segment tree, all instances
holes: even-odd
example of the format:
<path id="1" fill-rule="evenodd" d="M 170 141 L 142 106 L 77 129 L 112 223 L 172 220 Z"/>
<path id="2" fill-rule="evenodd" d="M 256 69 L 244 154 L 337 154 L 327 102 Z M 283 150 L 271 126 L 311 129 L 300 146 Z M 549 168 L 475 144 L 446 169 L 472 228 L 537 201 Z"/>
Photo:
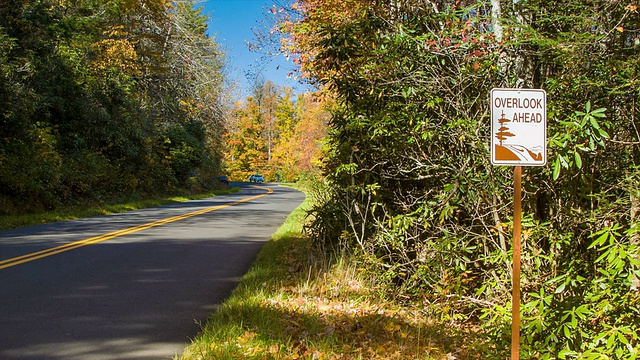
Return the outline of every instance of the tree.
<path id="1" fill-rule="evenodd" d="M 277 135 L 270 163 L 271 171 L 276 179 L 280 179 L 280 181 L 293 181 L 297 180 L 299 174 L 296 167 L 297 160 L 296 158 L 300 149 L 294 141 L 295 131 L 296 127 L 300 120 L 299 114 L 296 112 L 296 108 L 293 99 L 293 92 L 291 88 L 285 87 L 279 97 L 278 103 L 275 108 L 276 130 Z"/>
<path id="2" fill-rule="evenodd" d="M 266 147 L 263 141 L 262 135 L 264 126 L 261 116 L 260 108 L 253 97 L 248 97 L 244 103 L 240 102 L 236 103 L 226 138 L 227 149 L 225 166 L 231 177 L 235 179 L 246 179 L 254 173 L 263 171 L 267 160 Z"/>
<path id="3" fill-rule="evenodd" d="M 119 197 L 122 193 L 170 191 L 177 188 L 200 189 L 213 187 L 220 167 L 222 128 L 220 99 L 224 85 L 222 71 L 224 57 L 214 40 L 206 36 L 206 19 L 191 1 L 169 2 L 164 0 L 136 1 L 121 0 L 113 1 L 29 1 L 11 0 L 0 5 L 0 88 L 1 100 L 0 113 L 0 201 L 3 211 L 20 212 L 52 208 L 65 203 Z"/>
<path id="4" fill-rule="evenodd" d="M 323 153 L 322 143 L 325 138 L 329 119 L 328 108 L 331 103 L 320 93 L 313 94 L 309 93 L 299 95 L 294 104 L 290 89 L 285 89 L 284 95 L 281 99 L 277 110 L 278 126 L 278 141 L 274 153 L 272 164 L 274 171 L 279 175 L 281 180 L 290 182 L 299 180 L 304 177 L 313 177 L 318 175 Z"/>
<path id="5" fill-rule="evenodd" d="M 328 124 L 330 118 L 329 111 L 333 104 L 333 99 L 326 94 L 320 92 L 313 94 L 305 94 L 298 98 L 297 109 L 299 119 L 294 131 L 294 142 L 298 148 L 296 161 L 298 177 L 302 174 L 313 175 L 318 174 L 322 163 L 322 158 L 324 155 L 324 141 L 327 135 Z"/>
<path id="6" fill-rule="evenodd" d="M 226 166 L 232 177 L 244 179 L 256 172 L 263 174 L 267 180 L 296 181 L 303 175 L 316 173 L 318 167 L 317 160 L 320 156 L 321 151 L 319 143 L 325 137 L 328 101 L 320 101 L 321 97 L 310 94 L 300 94 L 295 100 L 292 88 L 275 86 L 271 81 L 264 83 L 258 83 L 254 91 L 254 95 L 249 97 L 243 102 L 237 102 L 228 128 Z"/>
<path id="7" fill-rule="evenodd" d="M 161 100 L 167 102 L 169 113 L 165 113 L 162 119 L 164 128 L 171 132 L 175 128 L 188 132 L 190 137 L 197 141 L 189 146 L 183 142 L 165 142 L 168 151 L 175 153 L 169 156 L 170 162 L 191 163 L 189 167 L 182 167 L 182 172 L 175 174 L 181 178 L 181 183 L 188 179 L 190 173 L 196 172 L 198 179 L 214 179 L 220 170 L 223 153 L 223 111 L 221 101 L 224 91 L 224 79 L 222 75 L 224 66 L 223 54 L 217 43 L 206 35 L 207 29 L 206 18 L 202 13 L 202 8 L 197 8 L 194 0 L 175 2 L 170 13 L 171 23 L 164 45 L 164 56 L 169 71 L 162 76 L 166 79 L 156 90 Z M 182 151 L 174 152 L 174 145 L 191 149 L 186 153 Z M 188 153 L 195 153 L 198 159 L 183 158 Z"/>

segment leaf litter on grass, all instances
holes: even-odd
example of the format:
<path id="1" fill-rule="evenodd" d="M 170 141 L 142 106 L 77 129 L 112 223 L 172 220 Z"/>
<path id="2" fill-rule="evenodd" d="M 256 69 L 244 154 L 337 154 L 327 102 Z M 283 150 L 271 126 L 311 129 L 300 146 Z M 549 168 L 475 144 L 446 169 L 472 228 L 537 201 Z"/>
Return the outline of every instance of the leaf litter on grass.
<path id="1" fill-rule="evenodd" d="M 402 304 L 386 299 L 382 290 L 350 260 L 329 261 L 313 248 L 310 240 L 297 232 L 291 231 L 268 243 L 258 257 L 257 262 L 231 297 L 213 316 L 202 334 L 183 354 L 182 359 L 395 359 L 480 359 L 482 354 L 473 347 L 478 336 L 470 324 L 437 321 L 432 319 L 422 304 Z"/>

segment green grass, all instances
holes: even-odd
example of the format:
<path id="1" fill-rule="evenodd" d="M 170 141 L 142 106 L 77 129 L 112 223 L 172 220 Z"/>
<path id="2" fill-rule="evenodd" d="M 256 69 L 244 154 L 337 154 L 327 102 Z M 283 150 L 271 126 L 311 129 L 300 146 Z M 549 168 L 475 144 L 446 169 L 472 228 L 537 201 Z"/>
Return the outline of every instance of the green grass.
<path id="1" fill-rule="evenodd" d="M 199 335 L 178 359 L 184 360 L 199 359 L 446 359 L 454 357 L 461 359 L 481 358 L 482 354 L 471 350 L 475 334 L 472 328 L 458 327 L 433 321 L 421 304 L 401 305 L 385 299 L 385 291 L 351 259 L 329 259 L 314 249 L 311 240 L 303 234 L 302 228 L 305 221 L 306 210 L 312 202 L 308 196 L 303 205 L 294 211 L 261 251 L 251 268 L 231 295 L 210 317 Z"/>
<path id="2" fill-rule="evenodd" d="M 233 187 L 201 194 L 158 197 L 146 199 L 127 199 L 113 203 L 83 204 L 65 207 L 51 211 L 31 214 L 19 215 L 4 215 L 0 216 L 0 230 L 10 229 L 28 226 L 76 219 L 125 212 L 145 208 L 170 204 L 173 203 L 206 198 L 218 195 L 233 193 L 239 191 L 239 188 Z"/>

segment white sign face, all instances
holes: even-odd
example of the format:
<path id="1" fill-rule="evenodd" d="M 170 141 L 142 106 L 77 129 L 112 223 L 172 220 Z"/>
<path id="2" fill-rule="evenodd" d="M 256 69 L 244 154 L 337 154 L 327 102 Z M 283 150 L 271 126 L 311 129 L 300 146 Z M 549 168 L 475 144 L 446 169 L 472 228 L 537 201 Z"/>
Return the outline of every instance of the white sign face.
<path id="1" fill-rule="evenodd" d="M 495 165 L 528 166 L 543 166 L 547 163 L 546 134 L 547 121 L 546 106 L 546 91 L 539 89 L 496 89 L 491 90 L 491 162 Z"/>

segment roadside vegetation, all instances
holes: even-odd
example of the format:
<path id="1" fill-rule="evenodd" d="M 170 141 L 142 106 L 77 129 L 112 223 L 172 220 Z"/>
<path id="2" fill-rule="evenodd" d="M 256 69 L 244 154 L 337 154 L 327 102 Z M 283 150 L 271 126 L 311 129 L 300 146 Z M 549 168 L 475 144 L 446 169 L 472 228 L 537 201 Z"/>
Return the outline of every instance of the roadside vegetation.
<path id="1" fill-rule="evenodd" d="M 145 208 L 192 200 L 208 198 L 214 196 L 238 192 L 240 188 L 232 187 L 222 189 L 210 192 L 195 194 L 183 194 L 174 196 L 135 198 L 131 197 L 118 201 L 114 200 L 110 202 L 100 203 L 84 203 L 73 206 L 69 205 L 52 211 L 43 212 L 20 215 L 0 215 L 0 230 L 10 229 L 28 226 L 76 219 L 94 216 L 105 215 L 130 211 Z"/>
<path id="2" fill-rule="evenodd" d="M 390 288 L 362 269 L 358 261 L 350 257 L 328 256 L 314 245 L 312 239 L 304 233 L 303 227 L 308 224 L 307 213 L 315 201 L 311 195 L 306 201 L 292 213 L 264 247 L 249 271 L 232 294 L 211 316 L 200 334 L 178 359 L 184 360 L 207 359 L 417 359 L 482 358 L 486 344 L 471 324 L 464 322 L 453 322 L 433 316 L 425 306 L 415 303 L 410 306 L 390 299 L 387 295 Z"/>
<path id="3" fill-rule="evenodd" d="M 142 194 L 152 196 L 169 193 L 213 191 L 221 174 L 222 140 L 224 129 L 224 95 L 229 93 L 224 75 L 225 55 L 215 40 L 207 35 L 207 18 L 192 0 L 172 2 L 161 0 L 134 1 L 120 0 L 111 1 L 5 0 L 0 7 L 0 215 L 15 215 L 56 210 L 81 202 L 106 201 Z"/>
<path id="4" fill-rule="evenodd" d="M 520 357 L 524 359 L 632 359 L 640 357 L 640 88 L 640 10 L 636 1 L 566 1 L 423 1 L 297 0 L 292 6 L 271 11 L 279 19 L 282 45 L 300 66 L 300 75 L 329 91 L 334 99 L 322 166 L 325 184 L 312 210 L 311 224 L 306 228 L 315 246 L 336 257 L 349 256 L 394 299 L 410 304 L 426 304 L 438 318 L 473 323 L 494 348 L 485 348 L 484 359 L 505 359 L 510 353 L 513 208 L 513 169 L 490 164 L 490 138 L 504 135 L 491 132 L 489 93 L 494 88 L 520 88 L 543 89 L 547 92 L 547 166 L 524 168 L 522 209 L 523 229 L 521 333 Z"/>

